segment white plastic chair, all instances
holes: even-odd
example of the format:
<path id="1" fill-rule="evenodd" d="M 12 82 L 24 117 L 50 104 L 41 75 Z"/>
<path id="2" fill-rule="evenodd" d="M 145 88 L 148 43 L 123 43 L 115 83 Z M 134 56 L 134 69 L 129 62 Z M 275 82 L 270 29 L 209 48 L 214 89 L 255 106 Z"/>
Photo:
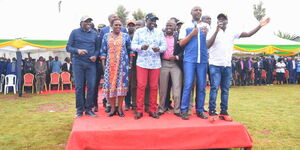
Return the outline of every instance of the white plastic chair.
<path id="1" fill-rule="evenodd" d="M 16 79 L 16 75 L 13 75 L 9 74 L 11 75 L 6 75 L 5 78 L 5 80 L 4 92 L 5 96 L 7 92 L 8 94 L 9 88 L 9 87 L 13 87 L 14 93 L 15 95 L 16 93 L 16 88 L 17 84 Z"/>
<path id="2" fill-rule="evenodd" d="M 0 79 L 0 92 L 2 92 L 3 91 L 3 87 L 5 78 L 5 75 L 3 74 L 1 74 Z"/>

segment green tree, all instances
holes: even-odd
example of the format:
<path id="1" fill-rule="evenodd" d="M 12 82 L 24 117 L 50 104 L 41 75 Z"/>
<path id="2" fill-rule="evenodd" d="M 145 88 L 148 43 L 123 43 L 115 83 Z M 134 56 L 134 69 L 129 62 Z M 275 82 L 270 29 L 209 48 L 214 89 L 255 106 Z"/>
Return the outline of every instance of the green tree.
<path id="1" fill-rule="evenodd" d="M 144 13 L 141 9 L 137 9 L 139 10 L 133 12 L 132 15 L 133 16 L 135 20 L 143 20 L 145 18 L 146 14 L 147 13 Z"/>
<path id="2" fill-rule="evenodd" d="M 279 30 L 277 33 L 274 34 L 281 38 L 291 40 L 295 40 L 298 36 L 297 35 L 284 32 L 283 32 Z"/>
<path id="3" fill-rule="evenodd" d="M 127 19 L 127 17 L 129 13 L 130 12 L 126 11 L 126 9 L 124 6 L 120 5 L 119 5 L 117 9 L 116 13 L 120 19 L 123 25 L 126 25 Z"/>
<path id="4" fill-rule="evenodd" d="M 265 15 L 266 9 L 262 7 L 263 4 L 261 0 L 259 3 L 260 4 L 254 4 L 253 6 L 254 10 L 253 14 L 254 13 L 255 18 L 259 21 L 263 20 L 262 19 L 266 14 Z"/>

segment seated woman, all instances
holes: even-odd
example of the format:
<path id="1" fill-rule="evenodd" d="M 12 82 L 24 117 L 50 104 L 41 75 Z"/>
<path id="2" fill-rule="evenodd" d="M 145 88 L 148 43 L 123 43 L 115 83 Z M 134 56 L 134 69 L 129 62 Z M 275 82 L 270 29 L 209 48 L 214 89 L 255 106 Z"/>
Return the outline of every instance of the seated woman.
<path id="1" fill-rule="evenodd" d="M 112 26 L 113 32 L 105 34 L 102 41 L 100 53 L 104 72 L 104 80 L 102 92 L 105 97 L 110 101 L 111 106 L 111 110 L 107 117 L 109 117 L 117 114 L 121 117 L 125 117 L 122 109 L 123 100 L 127 93 L 129 84 L 128 78 L 129 64 L 129 59 L 128 54 L 131 50 L 130 46 L 131 44 L 129 35 L 125 33 L 120 32 L 122 24 L 119 18 L 112 21 Z M 118 99 L 118 108 L 116 111 L 116 99 Z"/>

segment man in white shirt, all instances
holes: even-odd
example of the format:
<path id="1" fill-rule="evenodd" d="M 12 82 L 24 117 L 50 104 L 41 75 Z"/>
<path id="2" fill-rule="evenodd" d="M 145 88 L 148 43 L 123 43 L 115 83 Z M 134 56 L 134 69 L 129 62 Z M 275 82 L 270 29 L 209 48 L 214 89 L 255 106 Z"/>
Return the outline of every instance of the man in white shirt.
<path id="1" fill-rule="evenodd" d="M 269 23 L 270 19 L 268 18 L 260 22 L 260 23 L 256 28 L 249 32 L 236 32 L 229 28 L 227 30 L 228 19 L 225 14 L 222 13 L 217 16 L 218 22 L 217 28 L 215 32 L 209 32 L 209 35 L 207 37 L 207 48 L 209 48 L 209 66 L 211 78 L 211 83 L 209 103 L 209 114 L 212 121 L 216 119 L 216 101 L 218 89 L 219 85 L 221 88 L 221 108 L 220 119 L 228 121 L 232 121 L 232 119 L 229 115 L 227 111 L 228 107 L 228 101 L 230 82 L 232 75 L 231 64 L 231 60 L 234 42 L 234 39 L 246 37 L 249 37 L 256 33 L 259 29 Z"/>

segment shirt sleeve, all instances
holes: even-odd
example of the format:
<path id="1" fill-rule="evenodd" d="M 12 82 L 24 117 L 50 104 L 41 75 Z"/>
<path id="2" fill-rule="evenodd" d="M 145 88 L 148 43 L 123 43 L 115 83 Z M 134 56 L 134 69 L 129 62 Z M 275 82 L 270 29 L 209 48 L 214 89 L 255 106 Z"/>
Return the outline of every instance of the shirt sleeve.
<path id="1" fill-rule="evenodd" d="M 78 49 L 78 48 L 73 47 L 75 40 L 75 30 L 73 30 L 70 35 L 69 38 L 66 48 L 67 52 L 72 53 L 77 53 Z"/>
<path id="2" fill-rule="evenodd" d="M 107 34 L 105 35 L 104 36 L 102 42 L 100 51 L 100 55 L 101 59 L 105 59 L 107 55 L 107 50 L 108 52 L 107 48 L 108 50 L 107 43 L 107 39 L 108 35 L 107 37 L 108 34 Z"/>
<path id="3" fill-rule="evenodd" d="M 142 46 L 139 41 L 140 32 L 139 31 L 141 30 L 137 30 L 134 35 L 132 40 L 131 45 L 132 50 L 137 52 L 141 51 L 141 48 Z"/>
<path id="4" fill-rule="evenodd" d="M 239 39 L 241 34 L 243 33 L 241 32 L 235 32 L 234 35 L 234 39 Z"/>
<path id="5" fill-rule="evenodd" d="M 180 30 L 179 37 L 178 39 L 180 40 L 186 37 L 186 27 L 184 26 L 182 26 Z"/>
<path id="6" fill-rule="evenodd" d="M 163 32 L 160 32 L 160 36 L 159 34 L 160 38 L 160 41 L 159 50 L 160 48 L 159 52 L 162 53 L 166 51 L 167 47 L 166 39 L 165 38 Z"/>

